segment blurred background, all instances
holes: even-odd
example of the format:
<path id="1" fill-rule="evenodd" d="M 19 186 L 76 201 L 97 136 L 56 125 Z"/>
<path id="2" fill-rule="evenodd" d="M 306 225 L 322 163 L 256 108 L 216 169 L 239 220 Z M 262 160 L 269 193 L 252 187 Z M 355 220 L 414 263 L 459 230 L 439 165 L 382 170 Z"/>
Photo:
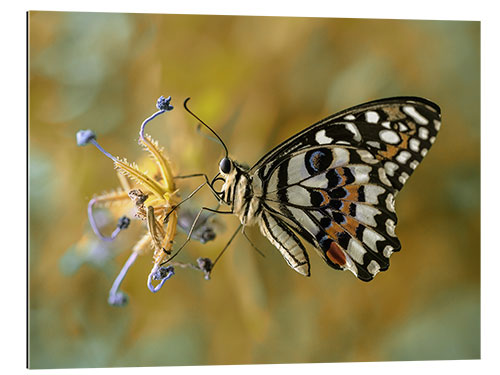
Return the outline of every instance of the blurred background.
<path id="1" fill-rule="evenodd" d="M 33 12 L 29 13 L 29 182 L 30 186 L 29 281 L 29 363 L 31 368 L 101 367 L 461 359 L 480 358 L 480 99 L 480 22 L 381 20 L 83 13 Z M 349 273 L 332 270 L 309 248 L 312 276 L 308 279 L 291 270 L 276 249 L 254 228 L 246 229 L 250 239 L 266 256 L 262 257 L 239 235 L 217 265 L 209 282 L 197 271 L 180 269 L 157 295 L 145 288 L 152 261 L 148 254 L 138 258 L 121 287 L 131 298 L 127 307 L 118 308 L 107 305 L 108 290 L 144 228 L 137 221 L 113 243 L 101 243 L 89 229 L 86 208 L 90 197 L 120 186 L 111 161 L 92 147 L 76 147 L 75 134 L 79 129 L 93 128 L 106 151 L 147 167 L 147 156 L 137 144 L 140 123 L 155 111 L 159 95 L 171 96 L 175 109 L 151 123 L 147 131 L 164 146 L 178 174 L 200 173 L 216 175 L 223 149 L 196 131 L 196 121 L 181 108 L 185 97 L 191 97 L 190 108 L 221 135 L 235 160 L 253 165 L 266 151 L 305 127 L 341 109 L 378 98 L 401 95 L 423 96 L 441 105 L 443 124 L 435 145 L 399 195 L 396 204 L 399 220 L 397 231 L 403 249 L 391 257 L 391 268 L 365 284 Z M 187 262 L 202 256 L 215 258 L 239 223 L 235 216 L 219 215 L 217 240 L 204 245 L 193 242 L 178 257 Z M 193 208 L 217 205 L 207 189 L 189 202 Z M 180 195 L 187 196 L 202 180 L 179 182 Z M 176 239 L 176 247 L 186 238 L 181 232 Z M 102 209 L 98 213 L 104 222 L 109 214 Z"/>

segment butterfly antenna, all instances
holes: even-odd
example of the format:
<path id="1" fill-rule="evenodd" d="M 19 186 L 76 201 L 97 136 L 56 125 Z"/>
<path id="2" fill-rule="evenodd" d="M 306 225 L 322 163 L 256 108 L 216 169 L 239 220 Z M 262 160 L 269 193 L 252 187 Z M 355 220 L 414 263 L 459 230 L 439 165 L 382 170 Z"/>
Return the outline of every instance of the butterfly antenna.
<path id="1" fill-rule="evenodd" d="M 216 137 L 223 147 L 225 151 L 225 156 L 227 159 L 228 155 L 228 150 L 225 144 L 217 133 L 204 122 L 187 107 L 187 103 L 190 99 L 190 97 L 189 97 L 185 99 L 184 103 L 184 107 L 189 114 L 191 115 L 195 118 L 209 130 L 210 130 L 215 137 Z"/>

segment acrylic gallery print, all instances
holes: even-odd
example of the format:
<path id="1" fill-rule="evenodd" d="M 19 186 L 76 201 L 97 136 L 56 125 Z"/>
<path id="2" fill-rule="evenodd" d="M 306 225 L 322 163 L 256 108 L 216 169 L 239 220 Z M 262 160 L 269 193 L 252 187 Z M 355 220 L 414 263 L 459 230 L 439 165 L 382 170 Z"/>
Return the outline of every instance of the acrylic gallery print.
<path id="1" fill-rule="evenodd" d="M 29 285 L 28 356 L 30 368 L 62 368 L 471 359 L 479 358 L 479 23 L 466 21 L 432 21 L 62 12 L 30 12 L 28 16 L 29 80 Z"/>

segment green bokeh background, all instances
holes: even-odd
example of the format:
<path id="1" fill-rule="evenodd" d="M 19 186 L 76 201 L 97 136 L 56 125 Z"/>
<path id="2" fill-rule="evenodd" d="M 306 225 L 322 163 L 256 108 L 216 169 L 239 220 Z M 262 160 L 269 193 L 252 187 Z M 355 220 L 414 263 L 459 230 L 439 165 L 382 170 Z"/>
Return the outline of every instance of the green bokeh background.
<path id="1" fill-rule="evenodd" d="M 191 365 L 454 359 L 480 358 L 480 22 L 381 20 L 33 12 L 29 13 L 29 150 L 30 154 L 29 355 L 30 368 Z M 172 95 L 175 110 L 152 123 L 148 131 L 164 146 L 178 172 L 187 173 L 204 172 L 213 177 L 217 170 L 222 148 L 196 132 L 195 121 L 182 108 L 183 99 L 191 96 L 190 108 L 220 133 L 235 159 L 252 164 L 274 145 L 327 115 L 362 102 L 388 96 L 410 95 L 427 97 L 442 106 L 443 123 L 437 142 L 396 200 L 399 222 L 397 229 L 403 251 L 392 256 L 390 270 L 379 275 L 370 283 L 362 283 L 350 274 L 331 270 L 310 248 L 312 277 L 306 278 L 291 270 L 273 246 L 254 227 L 247 230 L 251 239 L 267 256 L 262 258 L 240 235 L 216 267 L 211 282 L 192 270 L 179 270 L 159 294 L 151 294 L 144 285 L 152 263 L 149 256 L 140 257 L 122 286 L 131 299 L 127 308 L 108 307 L 106 300 L 112 282 L 143 228 L 137 222 L 112 246 L 97 242 L 87 225 L 86 204 L 93 195 L 119 186 L 111 162 L 93 148 L 77 148 L 74 135 L 78 129 L 94 128 L 101 144 L 111 153 L 145 164 L 137 139 L 140 122 L 155 111 L 154 103 L 160 95 Z M 237 217 L 219 217 L 221 229 L 217 240 L 205 245 L 191 243 L 182 255 L 184 261 L 207 255 L 214 259 L 238 223 Z M 216 204 L 207 191 L 190 202 L 195 207 Z M 199 181 L 186 181 L 178 185 L 183 196 L 187 195 Z M 180 233 L 177 245 L 186 237 Z"/>

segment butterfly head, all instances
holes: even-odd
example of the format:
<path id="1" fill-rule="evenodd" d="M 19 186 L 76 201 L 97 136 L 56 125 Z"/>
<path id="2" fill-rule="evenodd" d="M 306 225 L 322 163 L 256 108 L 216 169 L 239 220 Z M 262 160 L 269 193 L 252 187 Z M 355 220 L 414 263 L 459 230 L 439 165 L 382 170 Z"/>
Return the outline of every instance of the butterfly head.
<path id="1" fill-rule="evenodd" d="M 245 186 L 244 182 L 249 180 L 248 170 L 249 168 L 245 165 L 239 164 L 226 156 L 221 159 L 219 166 L 219 172 L 211 182 L 212 190 L 215 191 L 220 202 L 229 205 L 234 205 L 234 195 L 241 195 L 237 193 Z M 213 185 L 217 182 L 222 182 L 222 186 L 218 192 Z"/>
<path id="2" fill-rule="evenodd" d="M 231 205 L 234 189 L 235 181 L 238 180 L 237 176 L 245 173 L 246 169 L 242 165 L 237 164 L 228 157 L 228 150 L 225 144 L 219 135 L 210 127 L 191 111 L 187 106 L 188 98 L 184 101 L 184 108 L 214 135 L 215 138 L 210 138 L 221 144 L 220 145 L 224 148 L 225 155 L 221 160 L 219 164 L 219 172 L 209 184 L 213 193 L 214 193 L 219 201 L 226 204 Z M 219 181 L 224 182 L 221 191 L 217 191 L 214 186 L 214 184 Z"/>
<path id="3" fill-rule="evenodd" d="M 219 166 L 219 170 L 222 175 L 225 176 L 229 175 L 233 169 L 233 162 L 227 157 L 225 157 L 220 161 Z"/>
<path id="4" fill-rule="evenodd" d="M 215 180 L 223 182 L 223 184 L 219 195 L 221 202 L 226 204 L 230 204 L 231 200 L 231 187 L 233 184 L 237 170 L 235 164 L 229 157 L 225 156 L 221 160 L 219 164 L 219 174 L 217 175 Z"/>

